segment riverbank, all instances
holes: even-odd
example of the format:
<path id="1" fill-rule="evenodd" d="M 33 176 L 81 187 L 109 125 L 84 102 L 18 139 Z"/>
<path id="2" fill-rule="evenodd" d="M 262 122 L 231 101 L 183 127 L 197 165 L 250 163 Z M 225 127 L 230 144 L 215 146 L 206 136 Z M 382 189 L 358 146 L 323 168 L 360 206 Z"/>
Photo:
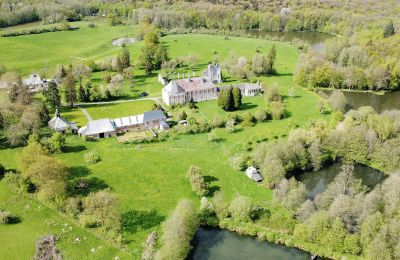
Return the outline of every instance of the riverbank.
<path id="1" fill-rule="evenodd" d="M 285 246 L 291 248 L 296 248 L 303 251 L 310 253 L 312 255 L 318 255 L 316 256 L 332 259 L 339 259 L 344 257 L 349 260 L 354 259 L 362 259 L 362 256 L 356 256 L 343 254 L 339 254 L 328 249 L 324 247 L 294 238 L 293 235 L 286 234 L 278 230 L 275 230 L 258 225 L 254 223 L 242 223 L 229 219 L 225 219 L 219 223 L 219 228 L 231 231 L 241 235 L 244 235 L 254 237 L 262 241 L 266 241 L 272 243 Z"/>

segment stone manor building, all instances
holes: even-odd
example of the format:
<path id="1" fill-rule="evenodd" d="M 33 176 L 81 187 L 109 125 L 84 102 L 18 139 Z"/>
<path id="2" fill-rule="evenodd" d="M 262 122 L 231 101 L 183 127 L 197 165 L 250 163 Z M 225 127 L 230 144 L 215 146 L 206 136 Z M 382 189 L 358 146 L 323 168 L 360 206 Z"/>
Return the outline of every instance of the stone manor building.
<path id="1" fill-rule="evenodd" d="M 196 102 L 208 100 L 217 99 L 218 95 L 218 87 L 214 85 L 211 81 L 203 77 L 193 77 L 195 78 L 187 77 L 189 78 L 174 80 L 170 81 L 162 90 L 162 98 L 166 105 L 184 104 L 192 100 Z"/>

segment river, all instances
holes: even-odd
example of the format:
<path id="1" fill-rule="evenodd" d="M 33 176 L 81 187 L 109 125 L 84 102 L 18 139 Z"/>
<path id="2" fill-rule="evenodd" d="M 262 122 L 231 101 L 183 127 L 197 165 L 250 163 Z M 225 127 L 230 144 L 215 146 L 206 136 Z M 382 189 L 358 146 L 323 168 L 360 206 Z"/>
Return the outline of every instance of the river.
<path id="1" fill-rule="evenodd" d="M 263 260 L 267 259 L 292 260 L 301 260 L 310 259 L 311 255 L 308 253 L 295 248 L 290 248 L 283 245 L 278 245 L 265 241 L 261 241 L 256 238 L 248 236 L 240 235 L 234 232 L 213 228 L 206 228 L 200 227 L 196 233 L 194 239 L 194 249 L 188 257 L 189 260 Z"/>

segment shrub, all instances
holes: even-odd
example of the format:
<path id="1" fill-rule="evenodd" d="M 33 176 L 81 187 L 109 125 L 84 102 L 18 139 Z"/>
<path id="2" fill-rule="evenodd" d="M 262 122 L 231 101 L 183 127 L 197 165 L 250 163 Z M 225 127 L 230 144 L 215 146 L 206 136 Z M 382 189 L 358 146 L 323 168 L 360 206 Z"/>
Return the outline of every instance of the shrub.
<path id="1" fill-rule="evenodd" d="M 0 224 L 9 224 L 13 223 L 16 218 L 9 212 L 0 210 Z"/>
<path id="2" fill-rule="evenodd" d="M 220 139 L 219 138 L 215 130 L 212 130 L 208 135 L 208 140 L 212 142 L 216 142 Z"/>
<path id="3" fill-rule="evenodd" d="M 191 184 L 192 188 L 192 190 L 196 192 L 198 195 L 203 196 L 207 194 L 209 190 L 208 191 L 208 186 L 204 179 L 201 172 L 201 168 L 200 168 L 196 166 L 191 166 L 189 169 L 189 170 L 187 175 Z"/>
<path id="4" fill-rule="evenodd" d="M 227 131 L 227 132 L 232 133 L 235 131 L 235 123 L 234 119 L 231 119 L 227 121 L 225 125 L 225 127 Z"/>
<path id="5" fill-rule="evenodd" d="M 285 108 L 283 103 L 279 101 L 272 101 L 270 105 L 271 107 L 271 109 L 272 119 L 277 120 L 283 118 L 285 113 Z"/>
<path id="6" fill-rule="evenodd" d="M 84 159 L 87 164 L 92 165 L 93 165 L 99 162 L 101 159 L 99 155 L 92 151 L 88 152 L 84 154 Z"/>
<path id="7" fill-rule="evenodd" d="M 261 110 L 256 111 L 254 117 L 257 121 L 258 122 L 262 122 L 268 119 L 268 114 L 267 110 L 263 109 L 259 109 Z"/>
<path id="8" fill-rule="evenodd" d="M 232 156 L 229 161 L 230 166 L 235 170 L 239 171 L 243 171 L 245 169 L 246 165 L 246 160 L 245 156 L 238 154 L 233 156 Z"/>
<path id="9" fill-rule="evenodd" d="M 160 248 L 156 255 L 155 259 L 159 260 L 168 259 L 185 259 L 191 247 L 190 243 L 197 228 L 198 223 L 197 214 L 195 207 L 192 201 L 186 199 L 180 201 L 175 209 L 167 220 L 163 225 L 162 230 L 162 243 Z"/>
<path id="10" fill-rule="evenodd" d="M 215 117 L 214 115 L 213 122 L 213 127 L 218 128 L 224 127 L 226 122 L 225 121 L 221 116 L 216 115 Z"/>
<path id="11" fill-rule="evenodd" d="M 251 220 L 250 216 L 253 208 L 253 205 L 250 199 L 241 195 L 236 195 L 234 199 L 230 202 L 229 210 L 234 220 L 242 222 L 247 222 Z"/>
<path id="12" fill-rule="evenodd" d="M 254 126 L 255 122 L 255 119 L 253 115 L 249 112 L 248 112 L 244 114 L 242 118 L 243 119 L 242 124 L 245 126 Z"/>

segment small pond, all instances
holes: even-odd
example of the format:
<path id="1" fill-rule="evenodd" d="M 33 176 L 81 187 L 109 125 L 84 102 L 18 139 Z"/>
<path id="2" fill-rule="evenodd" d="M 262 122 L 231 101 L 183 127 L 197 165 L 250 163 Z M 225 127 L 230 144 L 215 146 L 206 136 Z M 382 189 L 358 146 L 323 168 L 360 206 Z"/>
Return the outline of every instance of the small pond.
<path id="1" fill-rule="evenodd" d="M 194 237 L 194 248 L 188 258 L 188 259 L 192 260 L 264 260 L 268 259 L 291 260 L 310 259 L 311 255 L 308 253 L 297 249 L 262 241 L 252 237 L 240 235 L 230 231 L 213 228 L 199 228 Z"/>
<path id="2" fill-rule="evenodd" d="M 371 93 L 359 92 L 343 91 L 344 94 L 347 100 L 348 105 L 348 109 L 357 109 L 363 106 L 370 106 L 379 113 L 383 112 L 386 110 L 391 110 L 395 109 L 400 110 L 400 91 L 390 92 L 386 93 L 382 95 Z M 331 95 L 332 90 L 324 90 L 323 92 L 328 95 Z"/>
<path id="3" fill-rule="evenodd" d="M 335 178 L 341 170 L 341 163 L 335 163 L 318 171 L 312 172 L 306 172 L 301 174 L 297 177 L 300 181 L 304 183 L 307 191 L 307 198 L 312 199 L 318 194 L 324 192 L 328 186 Z M 362 184 L 366 186 L 370 189 L 374 188 L 377 184 L 382 182 L 385 178 L 385 175 L 381 172 L 366 166 L 358 164 L 355 164 L 354 169 L 355 177 L 362 180 Z"/>
<path id="4" fill-rule="evenodd" d="M 328 39 L 334 37 L 333 35 L 324 33 L 312 32 L 274 32 L 259 30 L 245 30 L 246 33 L 254 37 L 263 38 L 267 36 L 271 38 L 279 38 L 284 41 L 289 42 L 296 38 L 297 38 L 309 44 L 312 50 L 321 53 L 324 49 L 324 42 Z"/>

